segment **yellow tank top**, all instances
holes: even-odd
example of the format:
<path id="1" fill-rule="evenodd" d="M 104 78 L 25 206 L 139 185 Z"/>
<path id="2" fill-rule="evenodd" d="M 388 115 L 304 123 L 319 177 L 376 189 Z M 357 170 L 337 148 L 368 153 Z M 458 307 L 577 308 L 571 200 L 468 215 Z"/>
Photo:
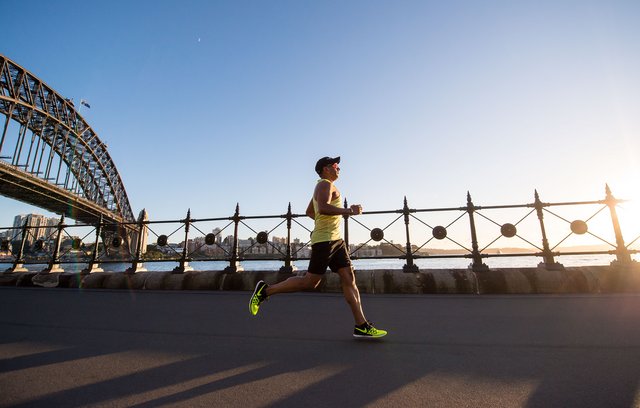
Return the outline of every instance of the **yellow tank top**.
<path id="1" fill-rule="evenodd" d="M 313 204 L 315 215 L 315 226 L 311 236 L 311 245 L 320 242 L 334 241 L 341 238 L 340 231 L 340 224 L 342 216 L 340 215 L 324 215 L 319 213 L 317 201 L 314 194 L 313 200 Z M 332 205 L 341 208 L 341 198 L 338 193 L 338 196 L 329 203 Z M 329 180 L 322 179 L 317 182 L 325 181 L 331 183 Z"/>

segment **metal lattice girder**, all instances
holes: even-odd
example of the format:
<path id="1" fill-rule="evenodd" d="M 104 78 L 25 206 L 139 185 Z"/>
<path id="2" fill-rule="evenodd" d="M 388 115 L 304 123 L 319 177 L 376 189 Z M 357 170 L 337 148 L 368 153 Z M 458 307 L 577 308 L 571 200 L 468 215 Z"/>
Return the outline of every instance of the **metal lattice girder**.
<path id="1" fill-rule="evenodd" d="M 17 167 L 23 168 L 31 174 L 46 179 L 46 175 L 54 171 L 50 167 L 54 154 L 67 166 L 77 183 L 75 191 L 66 181 L 63 188 L 69 192 L 73 191 L 115 215 L 114 219 L 125 221 L 135 220 L 124 186 L 116 167 L 107 151 L 107 147 L 76 110 L 72 101 L 64 98 L 34 75 L 7 58 L 0 54 L 0 111 L 5 117 L 2 143 L 9 122 L 14 121 L 20 125 L 22 138 L 27 129 L 33 133 L 25 164 L 13 163 Z M 45 145 L 50 149 L 48 159 L 44 159 Z M 16 147 L 16 152 L 23 148 L 21 142 Z"/>

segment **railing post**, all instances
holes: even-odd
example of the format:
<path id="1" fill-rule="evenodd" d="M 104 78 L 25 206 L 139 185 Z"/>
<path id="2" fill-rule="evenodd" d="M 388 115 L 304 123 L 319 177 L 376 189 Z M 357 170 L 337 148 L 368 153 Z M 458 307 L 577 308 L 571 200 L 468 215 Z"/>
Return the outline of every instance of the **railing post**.
<path id="1" fill-rule="evenodd" d="M 412 247 L 411 245 L 409 228 L 410 210 L 408 205 L 407 199 L 405 195 L 404 200 L 403 211 L 405 227 L 406 235 L 406 259 L 407 263 L 403 267 L 403 272 L 408 273 L 417 273 L 419 270 L 418 266 L 414 264 L 413 259 Z"/>
<path id="2" fill-rule="evenodd" d="M 88 265 L 87 268 L 81 271 L 81 274 L 89 274 L 95 272 L 103 272 L 104 270 L 98 266 L 97 260 L 98 256 L 99 248 L 99 244 L 101 236 L 103 220 L 103 215 L 100 215 L 100 220 L 96 226 L 96 230 L 95 241 L 92 255 L 91 260 Z"/>
<path id="3" fill-rule="evenodd" d="M 242 219 L 239 214 L 239 204 L 237 203 L 234 215 L 232 219 L 234 223 L 234 234 L 232 250 L 230 261 L 230 265 L 223 271 L 226 273 L 233 273 L 242 271 L 243 269 L 239 262 L 239 250 L 238 246 L 239 240 L 238 234 L 239 224 Z"/>
<path id="4" fill-rule="evenodd" d="M 291 203 L 288 204 L 288 210 L 286 215 L 287 225 L 287 239 L 286 244 L 285 265 L 280 268 L 280 272 L 285 273 L 291 274 L 294 270 L 298 269 L 292 264 L 291 249 L 291 234 L 292 218 Z"/>
<path id="5" fill-rule="evenodd" d="M 617 214 L 616 207 L 618 201 L 612 194 L 607 183 L 605 189 L 606 193 L 605 204 L 609 207 L 616 241 L 616 260 L 612 262 L 612 264 L 617 263 L 624 265 L 629 265 L 632 261 L 630 254 L 626 247 L 622 234 Z"/>
<path id="6" fill-rule="evenodd" d="M 184 245 L 182 254 L 181 258 L 177 267 L 173 269 L 172 273 L 182 273 L 193 270 L 193 269 L 188 263 L 189 260 L 187 256 L 188 252 L 188 235 L 191 221 L 190 212 L 189 208 L 187 214 L 185 221 L 184 219 L 185 225 L 185 232 Z"/>
<path id="7" fill-rule="evenodd" d="M 6 270 L 6 272 L 26 272 L 29 270 L 24 267 L 24 250 L 26 239 L 29 229 L 28 220 L 25 220 L 24 224 L 22 227 L 21 241 L 16 258 L 12 267 Z"/>
<path id="8" fill-rule="evenodd" d="M 555 262 L 554 258 L 553 253 L 550 248 L 546 233 L 544 222 L 544 216 L 543 209 L 544 205 L 541 201 L 539 197 L 537 190 L 534 190 L 534 196 L 535 200 L 534 205 L 541 229 L 543 252 L 542 251 L 543 262 L 539 263 L 537 267 L 543 267 L 547 269 L 552 270 L 563 269 L 564 267 L 562 264 Z"/>
<path id="9" fill-rule="evenodd" d="M 472 270 L 475 272 L 479 272 L 488 271 L 489 267 L 482 262 L 482 257 L 479 251 L 479 249 L 475 224 L 474 217 L 475 207 L 473 203 L 469 191 L 467 194 L 467 211 L 469 216 L 470 224 L 471 235 L 472 245 L 472 255 L 473 263 L 470 265 Z"/>
<path id="10" fill-rule="evenodd" d="M 57 235 L 53 250 L 53 253 L 50 261 L 48 267 L 41 271 L 41 273 L 59 272 L 63 272 L 63 270 L 60 266 L 59 254 L 61 243 L 63 230 L 66 225 L 64 223 L 64 214 L 63 214 L 58 225 L 57 230 Z"/>
<path id="11" fill-rule="evenodd" d="M 140 217 L 138 224 L 138 235 L 136 245 L 136 251 L 132 262 L 132 266 L 125 271 L 131 274 L 138 272 L 142 272 L 147 271 L 142 262 L 141 263 L 142 251 L 142 247 L 143 237 L 145 225 L 145 221 L 143 217 Z M 189 211 L 187 217 L 189 219 Z M 188 224 L 186 228 L 188 229 Z M 186 243 L 186 237 L 185 240 Z M 184 260 L 184 254 L 183 257 Z"/>

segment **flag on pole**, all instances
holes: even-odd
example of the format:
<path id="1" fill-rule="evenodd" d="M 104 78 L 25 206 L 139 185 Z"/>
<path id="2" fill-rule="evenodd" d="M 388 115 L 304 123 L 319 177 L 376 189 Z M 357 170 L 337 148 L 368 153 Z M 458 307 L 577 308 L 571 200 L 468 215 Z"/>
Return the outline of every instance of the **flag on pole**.
<path id="1" fill-rule="evenodd" d="M 82 99 L 81 100 L 81 104 L 87 107 L 87 108 L 91 108 L 89 104 L 86 100 Z"/>

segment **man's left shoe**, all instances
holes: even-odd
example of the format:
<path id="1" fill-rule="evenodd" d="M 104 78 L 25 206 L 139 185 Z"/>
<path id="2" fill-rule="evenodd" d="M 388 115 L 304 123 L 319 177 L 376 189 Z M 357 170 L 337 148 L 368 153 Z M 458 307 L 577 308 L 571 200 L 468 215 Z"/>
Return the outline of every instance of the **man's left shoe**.
<path id="1" fill-rule="evenodd" d="M 260 305 L 263 301 L 267 299 L 266 290 L 268 285 L 261 279 L 256 285 L 252 296 L 249 305 L 250 313 L 255 316 L 258 313 Z"/>

